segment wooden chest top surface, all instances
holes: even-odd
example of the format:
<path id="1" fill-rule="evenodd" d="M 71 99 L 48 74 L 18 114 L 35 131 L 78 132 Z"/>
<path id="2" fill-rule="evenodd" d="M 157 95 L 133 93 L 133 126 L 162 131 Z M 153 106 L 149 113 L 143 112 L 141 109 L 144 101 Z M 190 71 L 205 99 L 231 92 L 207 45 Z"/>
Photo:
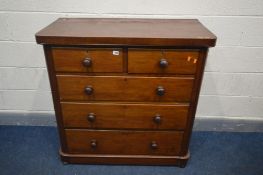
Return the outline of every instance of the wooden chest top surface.
<path id="1" fill-rule="evenodd" d="M 37 43 L 42 44 L 51 44 L 74 45 L 106 44 L 123 45 L 152 45 L 183 46 L 189 46 L 210 47 L 215 45 L 216 40 L 216 36 L 207 29 L 196 19 L 129 19 L 107 18 L 103 19 L 91 18 L 60 18 L 37 33 L 36 36 Z"/>

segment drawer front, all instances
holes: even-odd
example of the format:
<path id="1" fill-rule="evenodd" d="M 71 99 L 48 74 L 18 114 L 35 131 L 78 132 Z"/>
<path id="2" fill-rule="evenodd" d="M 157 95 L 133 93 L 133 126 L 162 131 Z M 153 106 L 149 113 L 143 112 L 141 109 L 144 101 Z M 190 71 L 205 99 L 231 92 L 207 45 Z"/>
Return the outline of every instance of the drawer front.
<path id="1" fill-rule="evenodd" d="M 129 49 L 128 54 L 128 72 L 131 73 L 163 73 L 186 74 L 195 74 L 198 60 L 199 52 L 197 51 L 174 50 L 152 50 L 142 49 L 138 50 L 134 49 Z"/>
<path id="2" fill-rule="evenodd" d="M 60 100 L 74 100 L 97 101 L 158 101 L 163 102 L 167 101 L 178 102 L 189 102 L 191 94 L 193 83 L 193 78 L 158 77 L 135 77 L 113 76 L 81 76 L 61 75 L 57 75 L 59 92 L 60 94 Z"/>
<path id="3" fill-rule="evenodd" d="M 98 72 L 96 73 L 103 72 L 122 72 L 123 70 L 123 53 L 121 49 L 94 49 L 86 48 L 88 49 L 81 48 L 83 49 L 77 48 L 54 48 L 52 49 L 52 53 L 55 69 L 55 71 L 60 72 Z"/>
<path id="4" fill-rule="evenodd" d="M 94 154 L 107 154 L 130 155 L 178 155 L 180 151 L 183 134 L 182 132 L 170 131 L 161 131 L 157 132 L 153 131 L 138 131 L 104 130 L 71 130 L 69 129 L 65 131 L 66 135 L 67 144 L 69 153 Z"/>
<path id="5" fill-rule="evenodd" d="M 63 102 L 61 103 L 63 118 L 63 123 L 66 128 L 74 128 L 113 129 L 174 129 L 181 130 L 185 129 L 187 120 L 188 111 L 189 105 L 171 105 L 149 104 L 127 104 L 105 103 L 69 103 Z"/>

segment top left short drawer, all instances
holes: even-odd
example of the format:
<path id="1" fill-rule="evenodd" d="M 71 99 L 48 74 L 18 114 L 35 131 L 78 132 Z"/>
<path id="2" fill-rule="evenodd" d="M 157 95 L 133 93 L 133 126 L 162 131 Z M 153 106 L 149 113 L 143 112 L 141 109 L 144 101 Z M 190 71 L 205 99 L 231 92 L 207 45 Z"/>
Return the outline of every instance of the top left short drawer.
<path id="1" fill-rule="evenodd" d="M 55 71 L 58 72 L 84 72 L 105 73 L 114 73 L 123 72 L 123 53 L 122 49 L 118 48 L 62 48 L 53 48 L 52 50 L 52 54 L 54 65 Z"/>

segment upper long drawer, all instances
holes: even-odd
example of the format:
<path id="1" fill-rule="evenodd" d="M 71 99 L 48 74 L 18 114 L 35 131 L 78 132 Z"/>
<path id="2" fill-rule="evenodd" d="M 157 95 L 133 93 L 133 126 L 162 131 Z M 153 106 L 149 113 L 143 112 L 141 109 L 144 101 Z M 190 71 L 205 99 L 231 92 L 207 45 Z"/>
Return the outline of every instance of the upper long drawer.
<path id="1" fill-rule="evenodd" d="M 123 70 L 123 53 L 122 49 L 116 49 L 110 48 L 98 49 L 92 48 L 94 49 L 88 48 L 53 48 L 52 51 L 53 60 L 55 69 L 55 71 L 60 72 L 98 72 L 96 73 L 102 72 L 111 73 L 109 72 L 115 73 L 122 72 Z"/>
<path id="2" fill-rule="evenodd" d="M 195 74 L 198 60 L 199 54 L 198 50 L 173 50 L 151 49 L 129 49 L 128 54 L 128 72 L 131 73 L 163 73 L 186 74 Z"/>
<path id="3" fill-rule="evenodd" d="M 163 101 L 176 102 L 189 102 L 190 100 L 192 89 L 194 79 L 190 77 L 152 77 L 110 76 L 84 76 L 62 75 L 57 75 L 59 94 L 60 92 L 60 100 L 73 100 L 96 101 L 158 101 L 165 102 Z"/>

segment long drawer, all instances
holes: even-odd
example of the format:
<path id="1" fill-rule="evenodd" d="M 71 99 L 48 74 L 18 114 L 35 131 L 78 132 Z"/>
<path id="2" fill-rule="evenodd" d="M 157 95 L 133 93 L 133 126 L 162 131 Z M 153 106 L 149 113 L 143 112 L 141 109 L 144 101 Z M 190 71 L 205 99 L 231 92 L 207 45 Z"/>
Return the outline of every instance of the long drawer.
<path id="1" fill-rule="evenodd" d="M 68 100 L 97 101 L 142 101 L 147 102 L 151 101 L 168 102 L 189 102 L 191 95 L 194 78 L 190 77 L 150 77 L 118 76 L 89 76 L 61 75 L 57 75 L 59 94 L 60 92 L 60 101 Z"/>
<path id="2" fill-rule="evenodd" d="M 114 130 L 109 131 L 105 130 L 69 130 L 65 130 L 68 149 L 68 153 L 94 154 L 107 154 L 130 155 L 178 155 L 180 151 L 183 136 L 183 132 L 169 131 L 136 131 Z"/>
<path id="3" fill-rule="evenodd" d="M 104 129 L 156 129 L 158 130 L 165 129 L 184 130 L 186 126 L 189 105 L 172 105 L 154 104 L 145 104 L 105 103 L 74 103 L 62 102 L 61 104 L 62 110 L 64 127 L 69 128 L 81 128 Z"/>

